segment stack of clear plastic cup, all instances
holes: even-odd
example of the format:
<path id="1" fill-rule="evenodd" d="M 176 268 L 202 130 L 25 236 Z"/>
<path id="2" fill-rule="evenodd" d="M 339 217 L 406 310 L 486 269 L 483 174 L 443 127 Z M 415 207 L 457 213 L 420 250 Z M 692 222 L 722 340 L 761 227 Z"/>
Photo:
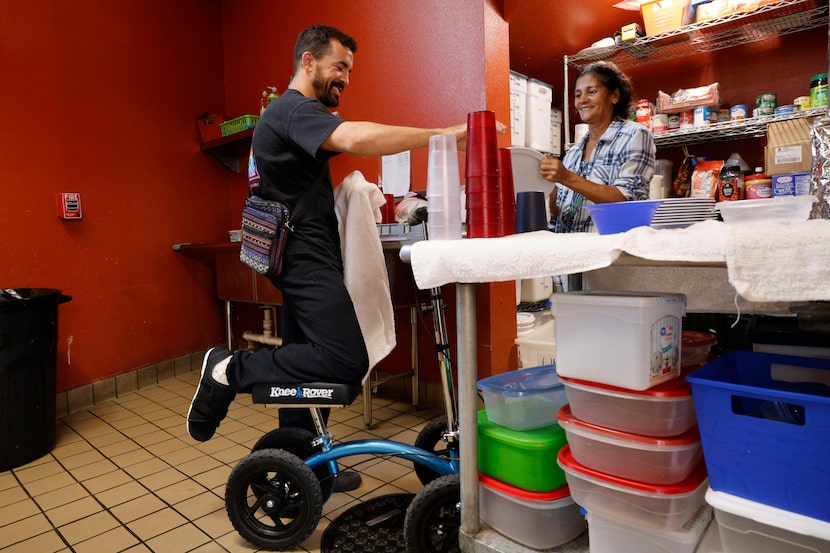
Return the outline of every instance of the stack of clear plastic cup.
<path id="1" fill-rule="evenodd" d="M 467 122 L 466 183 L 466 208 L 467 238 L 481 238 L 501 236 L 499 205 L 499 151 L 497 141 L 495 114 L 491 111 L 469 112 Z"/>
<path id="2" fill-rule="evenodd" d="M 455 136 L 450 134 L 432 135 L 429 142 L 427 184 L 428 240 L 450 240 L 461 239 L 462 235 L 459 168 L 458 161 L 458 153 Z"/>

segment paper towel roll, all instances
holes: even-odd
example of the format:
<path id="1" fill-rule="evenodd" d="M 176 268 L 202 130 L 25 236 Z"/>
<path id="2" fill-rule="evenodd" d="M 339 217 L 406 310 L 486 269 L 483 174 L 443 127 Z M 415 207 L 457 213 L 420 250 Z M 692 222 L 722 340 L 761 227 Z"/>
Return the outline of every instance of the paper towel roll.
<path id="1" fill-rule="evenodd" d="M 587 134 L 589 128 L 588 124 L 576 124 L 574 131 L 574 143 L 578 143 L 585 134 Z"/>

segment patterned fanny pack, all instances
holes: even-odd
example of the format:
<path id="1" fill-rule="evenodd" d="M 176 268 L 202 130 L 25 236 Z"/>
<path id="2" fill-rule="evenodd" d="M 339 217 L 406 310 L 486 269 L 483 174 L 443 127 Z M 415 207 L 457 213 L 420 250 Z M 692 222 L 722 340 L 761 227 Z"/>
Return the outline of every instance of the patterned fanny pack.
<path id="1" fill-rule="evenodd" d="M 251 196 L 245 199 L 245 206 L 242 211 L 242 235 L 240 251 L 240 260 L 258 273 L 270 276 L 278 276 L 281 271 L 285 243 L 289 232 L 293 230 L 290 225 L 288 206 L 280 202 L 264 200 L 256 196 Z"/>

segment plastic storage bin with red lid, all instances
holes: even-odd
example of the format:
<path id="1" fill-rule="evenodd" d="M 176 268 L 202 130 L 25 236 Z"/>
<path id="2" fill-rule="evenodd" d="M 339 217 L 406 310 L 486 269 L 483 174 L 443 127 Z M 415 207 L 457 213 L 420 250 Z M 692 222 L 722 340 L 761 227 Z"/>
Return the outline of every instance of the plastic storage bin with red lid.
<path id="1" fill-rule="evenodd" d="M 556 415 L 560 425 L 564 429 L 571 453 L 576 461 L 587 467 L 610 475 L 656 485 L 676 484 L 687 478 L 702 460 L 702 450 L 697 428 L 693 428 L 679 436 L 668 438 L 654 438 L 613 430 L 581 421 L 572 415 L 570 408 L 566 404 Z"/>
<path id="2" fill-rule="evenodd" d="M 605 517 L 632 524 L 640 524 L 655 528 L 676 529 L 682 527 L 704 503 L 704 497 L 708 482 L 704 466 L 701 462 L 683 482 L 670 485 L 653 485 L 609 475 L 589 468 L 579 463 L 573 458 L 569 446 L 565 446 L 558 454 L 557 462 L 564 471 L 574 501 L 589 512 L 593 512 Z"/>
<path id="3" fill-rule="evenodd" d="M 479 475 L 480 491 L 480 519 L 498 532 L 518 543 L 534 549 L 541 550 L 556 547 L 577 537 L 586 529 L 587 523 L 578 506 L 571 498 L 569 488 L 564 486 L 549 492 L 529 492 L 484 475 Z"/>
<path id="4" fill-rule="evenodd" d="M 565 391 L 573 414 L 579 420 L 612 429 L 646 436 L 665 437 L 682 434 L 697 425 L 690 385 L 682 379 L 675 379 L 643 391 L 633 390 L 570 378 L 560 377 L 565 387 Z"/>

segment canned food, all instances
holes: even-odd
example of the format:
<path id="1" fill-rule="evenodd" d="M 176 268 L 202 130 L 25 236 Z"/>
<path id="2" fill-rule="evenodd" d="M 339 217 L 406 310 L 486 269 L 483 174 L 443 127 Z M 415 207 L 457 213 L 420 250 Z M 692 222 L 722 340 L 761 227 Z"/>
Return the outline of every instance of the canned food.
<path id="1" fill-rule="evenodd" d="M 776 107 L 774 113 L 776 115 L 782 115 L 795 113 L 796 109 L 794 105 L 790 104 L 791 105 L 784 105 Z"/>
<path id="2" fill-rule="evenodd" d="M 698 126 L 703 126 L 711 124 L 713 115 L 714 115 L 716 121 L 717 115 L 715 109 L 708 107 L 699 107 L 694 109 L 693 116 L 693 125 L 697 127 Z"/>
<path id="3" fill-rule="evenodd" d="M 793 99 L 793 103 L 798 110 L 806 110 L 811 108 L 810 96 L 800 96 Z"/>
<path id="4" fill-rule="evenodd" d="M 741 104 L 732 106 L 729 111 L 731 120 L 742 120 L 747 118 L 748 112 L 746 105 Z"/>
<path id="5" fill-rule="evenodd" d="M 693 126 L 694 122 L 694 111 L 686 111 L 679 114 L 679 128 L 687 128 Z"/>
<path id="6" fill-rule="evenodd" d="M 668 131 L 668 118 L 666 114 L 654 114 L 651 119 L 651 128 L 652 132 L 656 133 L 660 133 Z"/>
<path id="7" fill-rule="evenodd" d="M 718 109 L 717 112 L 717 122 L 721 122 L 728 121 L 730 118 L 730 110 L 728 109 Z"/>
<path id="8" fill-rule="evenodd" d="M 668 129 L 678 129 L 680 126 L 680 115 L 676 113 L 668 115 Z"/>
<path id="9" fill-rule="evenodd" d="M 770 115 L 774 115 L 777 104 L 777 95 L 773 93 L 765 93 L 757 96 L 756 99 L 756 106 L 759 116 Z"/>

